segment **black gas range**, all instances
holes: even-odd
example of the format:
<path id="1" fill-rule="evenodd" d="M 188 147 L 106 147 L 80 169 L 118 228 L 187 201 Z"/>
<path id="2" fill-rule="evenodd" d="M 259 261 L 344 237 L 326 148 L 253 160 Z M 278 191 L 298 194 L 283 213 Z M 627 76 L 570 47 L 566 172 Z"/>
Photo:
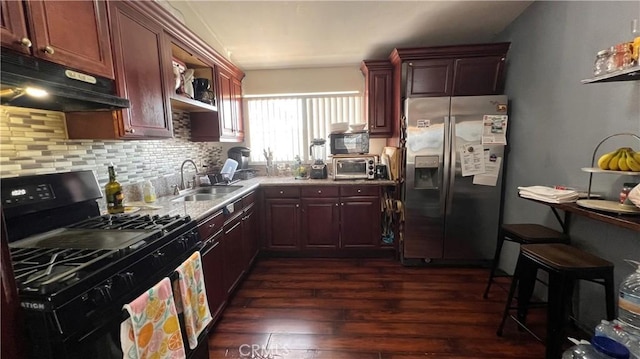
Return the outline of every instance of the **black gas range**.
<path id="1" fill-rule="evenodd" d="M 2 208 L 5 219 L 11 257 L 21 305 L 24 311 L 32 358 L 119 358 L 119 325 L 126 317 L 121 307 L 136 298 L 163 278 L 172 276 L 174 269 L 201 246 L 195 222 L 187 216 L 154 216 L 134 214 L 101 215 L 96 201 L 101 195 L 95 175 L 90 171 L 2 179 Z"/>

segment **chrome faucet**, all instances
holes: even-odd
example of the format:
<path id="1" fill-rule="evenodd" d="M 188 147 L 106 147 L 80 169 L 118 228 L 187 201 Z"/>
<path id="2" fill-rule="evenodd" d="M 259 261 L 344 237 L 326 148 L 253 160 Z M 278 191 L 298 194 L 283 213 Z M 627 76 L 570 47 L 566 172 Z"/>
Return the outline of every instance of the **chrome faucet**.
<path id="1" fill-rule="evenodd" d="M 185 189 L 184 176 L 184 167 L 186 163 L 190 163 L 193 164 L 196 174 L 196 176 L 198 171 L 197 166 L 193 160 L 187 159 L 182 163 L 180 171 L 181 171 L 181 185 L 180 189 Z M 195 179 L 193 182 L 193 186 L 195 189 Z"/>

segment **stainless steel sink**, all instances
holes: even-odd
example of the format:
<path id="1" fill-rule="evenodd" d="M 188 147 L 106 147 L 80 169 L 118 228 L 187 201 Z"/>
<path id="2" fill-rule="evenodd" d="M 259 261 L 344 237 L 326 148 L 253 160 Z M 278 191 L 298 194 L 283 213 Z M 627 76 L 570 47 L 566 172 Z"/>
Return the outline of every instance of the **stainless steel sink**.
<path id="1" fill-rule="evenodd" d="M 194 190 L 195 193 L 202 194 L 226 194 L 231 193 L 238 190 L 242 188 L 244 186 L 214 186 L 210 187 L 201 187 Z"/>
<path id="2" fill-rule="evenodd" d="M 179 197 L 173 200 L 174 202 L 191 201 L 206 201 L 215 200 L 223 196 L 222 195 L 195 193 L 197 194 L 186 195 L 186 196 Z"/>
<path id="3" fill-rule="evenodd" d="M 187 194 L 180 197 L 174 199 L 173 202 L 194 201 L 206 201 L 215 200 L 240 189 L 244 186 L 213 186 L 211 187 L 201 187 L 188 191 Z"/>

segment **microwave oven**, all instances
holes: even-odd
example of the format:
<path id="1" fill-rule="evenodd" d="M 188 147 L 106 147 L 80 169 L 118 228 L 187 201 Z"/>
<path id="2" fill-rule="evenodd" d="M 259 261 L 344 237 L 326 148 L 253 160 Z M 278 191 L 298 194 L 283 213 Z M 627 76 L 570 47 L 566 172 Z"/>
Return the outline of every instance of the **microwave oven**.
<path id="1" fill-rule="evenodd" d="M 333 133 L 329 135 L 330 151 L 332 155 L 349 154 L 367 154 L 369 151 L 369 131 L 359 131 L 361 132 L 337 133 Z"/>
<path id="2" fill-rule="evenodd" d="M 332 157 L 332 176 L 334 180 L 344 180 L 365 179 L 370 180 L 375 179 L 377 160 L 377 155 L 336 155 Z"/>

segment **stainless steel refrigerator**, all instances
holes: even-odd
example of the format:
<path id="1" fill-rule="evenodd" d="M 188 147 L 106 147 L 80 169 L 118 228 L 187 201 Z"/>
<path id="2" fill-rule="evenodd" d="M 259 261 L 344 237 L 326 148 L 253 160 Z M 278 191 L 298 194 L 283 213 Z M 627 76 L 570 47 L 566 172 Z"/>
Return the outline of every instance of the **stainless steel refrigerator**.
<path id="1" fill-rule="evenodd" d="M 402 250 L 403 263 L 409 265 L 424 263 L 457 263 L 482 264 L 492 259 L 500 218 L 505 145 L 483 145 L 484 157 L 494 161 L 500 158 L 501 165 L 495 186 L 474 184 L 472 176 L 462 176 L 461 161 L 461 146 L 468 144 L 481 145 L 484 115 L 507 115 L 507 96 L 468 96 L 454 97 L 407 98 L 403 107 L 406 120 L 406 141 L 405 186 L 403 190 L 405 217 Z M 504 130 L 499 127 L 496 132 Z"/>

